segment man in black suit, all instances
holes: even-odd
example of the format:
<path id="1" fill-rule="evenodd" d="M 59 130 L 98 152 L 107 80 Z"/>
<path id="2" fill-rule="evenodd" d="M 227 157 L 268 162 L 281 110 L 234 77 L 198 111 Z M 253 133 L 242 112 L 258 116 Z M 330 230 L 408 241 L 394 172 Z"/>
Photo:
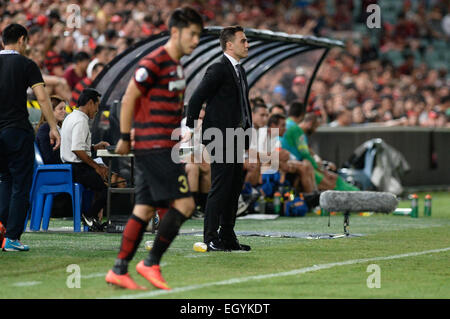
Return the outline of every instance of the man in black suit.
<path id="1" fill-rule="evenodd" d="M 248 97 L 248 87 L 246 75 L 243 67 L 239 64 L 240 60 L 248 56 L 249 45 L 243 29 L 239 26 L 225 27 L 220 33 L 220 44 L 224 53 L 220 60 L 208 67 L 203 79 L 193 94 L 188 104 L 186 125 L 192 132 L 200 111 L 204 102 L 206 102 L 205 116 L 202 125 L 202 136 L 207 136 L 203 133 L 211 128 L 219 129 L 225 139 L 227 129 L 239 129 L 234 137 L 222 141 L 224 146 L 219 149 L 214 147 L 215 153 L 211 155 L 211 188 L 207 200 L 204 223 L 204 241 L 208 247 L 208 251 L 239 250 L 250 250 L 250 246 L 240 244 L 234 231 L 239 196 L 244 183 L 243 166 L 243 158 L 244 148 L 248 150 L 249 142 L 248 137 L 243 144 L 242 142 L 245 137 L 244 131 L 252 127 L 251 109 Z M 213 141 L 203 139 L 202 143 L 207 145 Z"/>

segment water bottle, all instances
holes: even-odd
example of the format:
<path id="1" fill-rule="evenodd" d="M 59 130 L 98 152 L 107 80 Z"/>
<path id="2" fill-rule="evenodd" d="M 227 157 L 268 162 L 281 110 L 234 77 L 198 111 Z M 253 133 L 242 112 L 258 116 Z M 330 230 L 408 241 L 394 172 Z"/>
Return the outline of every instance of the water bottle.
<path id="1" fill-rule="evenodd" d="M 281 210 L 281 194 L 279 192 L 275 192 L 274 197 L 273 203 L 274 209 L 275 214 L 280 214 Z"/>
<path id="2" fill-rule="evenodd" d="M 424 207 L 424 216 L 429 217 L 431 216 L 432 210 L 432 198 L 430 194 L 428 194 L 425 196 Z"/>
<path id="3" fill-rule="evenodd" d="M 259 198 L 258 202 L 259 212 L 261 214 L 265 214 L 265 200 L 263 195 L 262 194 Z"/>
<path id="4" fill-rule="evenodd" d="M 414 194 L 410 196 L 411 202 L 411 212 L 410 216 L 413 218 L 418 218 L 418 195 L 416 194 Z"/>

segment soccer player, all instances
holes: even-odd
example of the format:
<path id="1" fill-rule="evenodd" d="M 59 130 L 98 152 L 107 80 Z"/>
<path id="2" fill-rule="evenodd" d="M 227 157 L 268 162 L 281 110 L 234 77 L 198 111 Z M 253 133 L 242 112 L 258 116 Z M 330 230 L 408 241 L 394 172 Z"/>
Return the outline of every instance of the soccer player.
<path id="1" fill-rule="evenodd" d="M 194 210 L 195 204 L 190 192 L 186 175 L 182 165 L 173 161 L 171 157 L 171 149 L 178 142 L 171 139 L 172 130 L 180 127 L 182 116 L 183 97 L 185 89 L 185 81 L 182 67 L 179 61 L 182 56 L 191 54 L 198 44 L 203 27 L 203 21 L 198 12 L 188 6 L 174 10 L 169 19 L 170 38 L 167 43 L 151 52 L 140 61 L 123 97 L 120 118 L 121 137 L 116 147 L 116 154 L 127 154 L 131 150 L 130 133 L 134 114 L 134 144 L 136 172 L 135 206 L 122 235 L 121 247 L 113 268 L 107 274 L 105 282 L 128 289 L 140 290 L 145 288 L 136 284 L 128 272 L 128 264 L 132 259 L 141 241 L 147 225 L 155 213 L 155 209 L 160 201 L 169 201 L 171 205 L 161 222 L 152 248 L 147 258 L 138 263 L 136 271 L 159 289 L 170 289 L 166 282 L 162 277 L 159 264 L 162 256 L 176 237 L 182 224 L 190 217 Z"/>

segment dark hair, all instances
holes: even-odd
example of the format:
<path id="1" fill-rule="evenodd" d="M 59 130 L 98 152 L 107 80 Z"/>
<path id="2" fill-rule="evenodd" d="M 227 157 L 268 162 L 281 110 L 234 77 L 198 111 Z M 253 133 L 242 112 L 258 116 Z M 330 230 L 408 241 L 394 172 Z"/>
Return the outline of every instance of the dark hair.
<path id="1" fill-rule="evenodd" d="M 305 114 L 306 110 L 306 107 L 304 103 L 297 101 L 295 101 L 291 103 L 289 110 L 289 114 L 290 116 L 299 117 Z"/>
<path id="2" fill-rule="evenodd" d="M 96 63 L 92 69 L 92 71 L 96 71 L 99 67 L 104 67 L 105 65 L 104 63 L 98 62 L 100 63 Z"/>
<path id="3" fill-rule="evenodd" d="M 118 37 L 117 31 L 114 29 L 109 29 L 105 30 L 104 34 L 106 39 L 109 40 L 114 39 L 112 38 Z"/>
<path id="4" fill-rule="evenodd" d="M 107 47 L 106 47 L 102 45 L 97 45 L 94 51 L 94 55 L 96 55 L 100 54 L 103 50 L 107 50 Z"/>
<path id="5" fill-rule="evenodd" d="M 29 30 L 29 35 L 33 35 L 37 33 L 42 32 L 42 28 L 41 27 L 37 25 L 33 25 Z"/>
<path id="6" fill-rule="evenodd" d="M 74 63 L 76 63 L 87 60 L 90 60 L 90 58 L 89 54 L 83 51 L 81 51 L 76 53 L 73 59 Z"/>
<path id="7" fill-rule="evenodd" d="M 191 7 L 186 6 L 184 7 L 175 9 L 171 15 L 168 23 L 169 31 L 173 27 L 180 29 L 187 28 L 191 24 L 198 25 L 203 30 L 203 20 L 200 14 L 196 10 Z"/>
<path id="8" fill-rule="evenodd" d="M 266 108 L 268 107 L 264 104 L 258 103 L 254 105 L 252 109 L 252 113 L 256 113 L 256 111 L 260 108 L 268 109 Z"/>
<path id="9" fill-rule="evenodd" d="M 273 109 L 278 108 L 282 109 L 284 114 L 286 113 L 285 107 L 281 104 L 276 104 L 272 105 L 269 109 L 269 112 L 272 112 Z"/>
<path id="10" fill-rule="evenodd" d="M 55 109 L 61 102 L 63 102 L 66 104 L 68 104 L 63 98 L 57 95 L 53 95 L 51 96 L 50 97 L 51 104 L 52 106 L 52 110 L 56 110 Z M 40 119 L 37 125 L 36 126 L 35 131 L 37 132 L 40 126 L 45 123 L 47 122 L 44 116 L 43 112 L 42 111 Z M 60 125 L 60 123 L 57 124 Z"/>
<path id="11" fill-rule="evenodd" d="M 83 90 L 78 99 L 77 103 L 78 107 L 80 107 L 85 106 L 91 99 L 95 104 L 101 96 L 101 94 L 96 90 L 91 88 L 87 88 Z"/>
<path id="12" fill-rule="evenodd" d="M 224 52 L 226 49 L 226 43 L 233 40 L 237 32 L 243 32 L 244 30 L 241 26 L 237 25 L 236 26 L 232 26 L 226 27 L 221 30 L 219 38 L 221 47 Z"/>
<path id="13" fill-rule="evenodd" d="M 28 37 L 28 32 L 26 28 L 19 24 L 14 23 L 9 25 L 3 30 L 2 36 L 2 40 L 4 45 L 15 44 L 18 42 L 19 38 L 23 36 L 24 36 L 26 40 Z"/>
<path id="14" fill-rule="evenodd" d="M 252 99 L 250 99 L 250 103 L 252 107 L 257 104 L 265 104 L 264 99 L 262 97 L 258 96 Z"/>
<path id="15" fill-rule="evenodd" d="M 286 119 L 286 117 L 284 115 L 280 114 L 274 114 L 270 116 L 268 120 L 267 126 L 270 127 L 272 124 L 277 125 L 279 124 L 280 120 Z"/>

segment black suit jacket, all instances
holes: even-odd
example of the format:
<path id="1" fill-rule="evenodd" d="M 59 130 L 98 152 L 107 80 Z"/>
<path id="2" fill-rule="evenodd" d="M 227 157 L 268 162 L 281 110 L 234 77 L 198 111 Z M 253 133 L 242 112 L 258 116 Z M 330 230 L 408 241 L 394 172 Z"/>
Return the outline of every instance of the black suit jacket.
<path id="1" fill-rule="evenodd" d="M 246 89 L 243 97 L 247 100 L 248 114 L 250 118 L 250 126 L 248 123 L 242 126 L 242 102 L 239 80 L 233 65 L 227 57 L 223 55 L 220 61 L 209 66 L 202 80 L 194 92 L 188 104 L 186 125 L 192 129 L 194 126 L 194 121 L 197 120 L 201 109 L 204 102 L 206 102 L 205 116 L 202 125 L 202 133 L 209 128 L 219 128 L 225 137 L 226 128 L 237 128 L 241 127 L 245 130 L 251 127 L 252 122 L 250 105 L 248 97 L 248 87 L 246 75 L 244 73 L 244 81 Z M 207 145 L 210 141 L 203 139 L 203 144 Z"/>

